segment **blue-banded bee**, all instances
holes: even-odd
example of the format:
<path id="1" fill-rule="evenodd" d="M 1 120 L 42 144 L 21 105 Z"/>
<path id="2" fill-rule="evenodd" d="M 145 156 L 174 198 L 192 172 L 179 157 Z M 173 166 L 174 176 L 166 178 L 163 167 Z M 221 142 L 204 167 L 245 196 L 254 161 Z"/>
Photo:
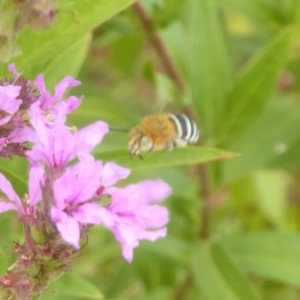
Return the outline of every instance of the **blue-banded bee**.
<path id="1" fill-rule="evenodd" d="M 183 147 L 190 143 L 196 143 L 199 138 L 199 129 L 194 121 L 185 115 L 181 114 L 156 114 L 145 117 L 140 124 L 132 129 L 129 133 L 129 137 L 128 146 L 129 150 L 132 155 L 138 155 L 142 152 L 149 152 L 159 150 L 164 150 L 171 151 L 175 146 L 179 147 Z"/>

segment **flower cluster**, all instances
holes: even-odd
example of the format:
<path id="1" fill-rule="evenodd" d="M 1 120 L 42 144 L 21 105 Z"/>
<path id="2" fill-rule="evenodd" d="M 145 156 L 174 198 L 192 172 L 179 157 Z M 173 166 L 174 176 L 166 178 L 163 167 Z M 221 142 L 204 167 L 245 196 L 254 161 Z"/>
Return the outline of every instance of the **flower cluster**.
<path id="1" fill-rule="evenodd" d="M 97 224 L 104 226 L 112 232 L 122 247 L 122 254 L 128 262 L 132 261 L 134 249 L 142 239 L 153 241 L 166 235 L 166 225 L 169 218 L 167 209 L 157 204 L 172 193 L 170 187 L 161 180 L 150 180 L 120 188 L 114 186 L 117 182 L 128 177 L 131 171 L 112 162 L 105 163 L 95 160 L 91 153 L 94 147 L 100 143 L 110 129 L 105 122 L 99 121 L 75 132 L 65 126 L 66 116 L 74 111 L 80 104 L 82 99 L 71 96 L 62 102 L 62 97 L 68 88 L 77 86 L 79 82 L 70 77 L 64 78 L 56 87 L 54 96 L 46 90 L 43 75 L 38 76 L 34 84 L 21 78 L 13 66 L 9 66 L 15 77 L 14 84 L 6 83 L 0 87 L 0 149 L 3 157 L 3 151 L 12 155 L 21 152 L 30 162 L 28 194 L 23 200 L 16 194 L 8 180 L 0 173 L 0 189 L 8 198 L 0 203 L 0 213 L 12 210 L 17 211 L 23 224 L 25 235 L 25 244 L 15 246 L 16 263 L 10 268 L 10 273 L 0 278 L 0 284 L 16 293 L 22 299 L 24 293 L 38 294 L 44 283 L 68 270 L 76 252 L 80 249 L 80 241 L 87 233 L 89 227 Z M 12 143 L 23 149 L 15 152 L 9 147 Z M 105 205 L 100 202 L 103 197 L 110 198 L 110 203 Z M 33 145 L 31 149 L 27 149 L 24 143 L 29 141 Z"/>

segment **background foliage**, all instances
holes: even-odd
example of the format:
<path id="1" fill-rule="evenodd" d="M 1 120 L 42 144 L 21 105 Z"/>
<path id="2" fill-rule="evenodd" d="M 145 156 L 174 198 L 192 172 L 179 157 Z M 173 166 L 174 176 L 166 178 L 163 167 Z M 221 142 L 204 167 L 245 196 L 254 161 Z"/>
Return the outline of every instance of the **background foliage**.
<path id="1" fill-rule="evenodd" d="M 171 217 L 167 237 L 154 243 L 143 242 L 136 250 L 133 264 L 129 264 L 120 256 L 120 248 L 110 233 L 101 228 L 93 228 L 86 246 L 73 271 L 52 284 L 42 299 L 129 299 L 148 300 L 152 299 L 255 300 L 300 299 L 300 192 L 299 188 L 300 140 L 300 67 L 300 41 L 298 32 L 300 24 L 300 2 L 296 0 L 186 0 L 145 0 L 140 2 L 150 19 L 156 35 L 161 39 L 179 76 L 179 84 L 171 77 L 161 56 L 153 46 L 153 34 L 146 31 L 141 22 L 141 15 L 131 6 L 134 0 L 60 0 L 56 22 L 49 28 L 38 32 L 26 27 L 18 35 L 15 44 L 22 54 L 9 58 L 7 62 L 15 62 L 19 71 L 32 80 L 40 73 L 45 73 L 48 88 L 52 89 L 63 76 L 71 75 L 82 81 L 82 86 L 71 91 L 86 96 L 82 106 L 69 120 L 70 125 L 80 127 L 99 119 L 107 121 L 111 127 L 127 129 L 137 124 L 145 115 L 162 111 L 186 112 L 196 119 L 201 128 L 203 148 L 191 147 L 167 153 L 161 152 L 145 155 L 144 160 L 129 159 L 126 148 L 127 135 L 111 131 L 94 155 L 106 161 L 112 160 L 133 169 L 131 177 L 124 184 L 148 178 L 162 178 L 172 186 L 174 194 L 167 202 Z M 14 158 L 9 161 L 1 161 L 1 170 L 12 179 L 15 188 L 21 193 L 25 193 L 27 165 L 22 159 Z M 17 222 L 11 222 L 13 214 L 0 218 L 0 234 L 8 238 L 19 236 Z M 1 241 L 0 268 L 3 274 L 11 262 L 7 255 L 12 247 L 12 243 Z M 230 151 L 241 155 L 232 159 L 201 165 L 197 163 L 233 157 Z M 10 57 L 12 47 L 0 47 L 2 57 Z M 6 62 L 0 65 L 0 77 L 8 75 Z M 4 10 L 5 1 L 1 0 L 0 7 Z M 218 151 L 216 147 L 230 152 Z"/>

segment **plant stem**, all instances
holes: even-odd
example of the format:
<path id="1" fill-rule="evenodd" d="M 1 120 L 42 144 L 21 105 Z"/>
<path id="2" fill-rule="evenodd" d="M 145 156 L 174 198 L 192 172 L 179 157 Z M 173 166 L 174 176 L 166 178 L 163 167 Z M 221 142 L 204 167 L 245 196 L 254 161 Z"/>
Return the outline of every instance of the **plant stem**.
<path id="1" fill-rule="evenodd" d="M 148 35 L 153 46 L 159 56 L 160 57 L 166 71 L 172 79 L 180 91 L 184 94 L 187 92 L 185 83 L 174 62 L 168 52 L 161 38 L 155 32 L 153 23 L 149 18 L 144 8 L 141 3 L 137 2 L 133 5 L 134 11 L 140 19 L 145 31 Z M 211 188 L 211 180 L 209 167 L 201 163 L 198 167 L 198 175 L 201 186 L 200 197 L 204 201 L 204 206 L 202 210 L 202 224 L 199 232 L 199 236 L 201 239 L 205 239 L 209 238 L 210 232 L 211 208 L 212 193 Z M 185 280 L 175 294 L 173 299 L 179 300 L 184 299 L 193 282 L 192 276 L 188 274 Z M 193 110 L 189 107 L 185 107 L 184 111 L 189 117 L 193 117 Z"/>
<path id="2" fill-rule="evenodd" d="M 144 8 L 141 3 L 137 2 L 132 6 L 135 12 L 139 18 L 155 49 L 160 57 L 165 68 L 167 72 L 173 80 L 181 92 L 184 93 L 186 92 L 185 84 L 177 68 L 169 54 L 162 40 L 155 32 L 154 27 L 152 22 L 149 18 Z"/>

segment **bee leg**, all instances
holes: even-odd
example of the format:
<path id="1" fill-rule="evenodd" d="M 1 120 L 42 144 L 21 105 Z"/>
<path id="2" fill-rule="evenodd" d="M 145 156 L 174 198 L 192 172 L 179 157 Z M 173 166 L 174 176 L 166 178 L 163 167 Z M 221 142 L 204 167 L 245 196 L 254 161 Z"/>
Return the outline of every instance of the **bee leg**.
<path id="1" fill-rule="evenodd" d="M 166 145 L 165 149 L 166 151 L 170 151 L 173 150 L 174 146 L 174 145 L 173 141 L 169 141 Z"/>
<path id="2" fill-rule="evenodd" d="M 139 154 L 140 155 L 136 155 L 142 160 L 144 159 L 143 156 Z"/>

